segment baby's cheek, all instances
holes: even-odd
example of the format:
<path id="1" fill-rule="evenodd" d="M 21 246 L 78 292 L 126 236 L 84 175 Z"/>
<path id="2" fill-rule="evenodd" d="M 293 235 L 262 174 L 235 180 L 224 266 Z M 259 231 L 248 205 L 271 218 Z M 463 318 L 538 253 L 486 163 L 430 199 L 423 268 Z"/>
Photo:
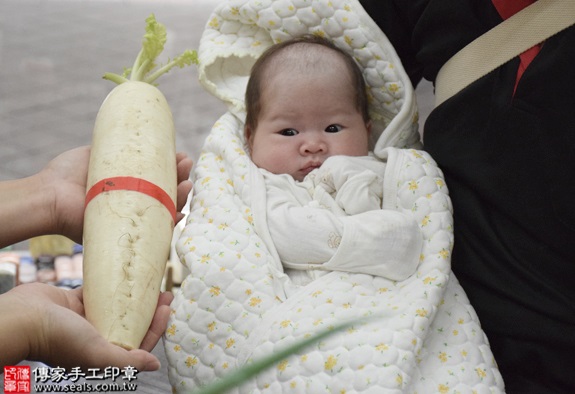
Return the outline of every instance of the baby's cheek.
<path id="1" fill-rule="evenodd" d="M 281 158 L 275 156 L 273 150 L 269 149 L 262 149 L 260 148 L 252 154 L 252 160 L 256 166 L 267 170 L 273 173 L 277 173 L 277 169 L 281 162 Z"/>

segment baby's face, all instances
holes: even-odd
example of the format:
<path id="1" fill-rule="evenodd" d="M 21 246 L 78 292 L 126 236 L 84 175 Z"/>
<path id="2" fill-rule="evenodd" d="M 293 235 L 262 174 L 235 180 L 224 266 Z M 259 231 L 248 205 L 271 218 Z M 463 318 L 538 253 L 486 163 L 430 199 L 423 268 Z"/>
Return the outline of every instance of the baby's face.
<path id="1" fill-rule="evenodd" d="M 353 93 L 347 85 L 340 82 L 341 75 L 329 72 L 314 76 L 300 75 L 296 76 L 274 75 L 267 80 L 261 95 L 262 106 L 256 130 L 246 130 L 250 147 L 252 161 L 259 167 L 277 174 L 289 174 L 300 182 L 308 173 L 317 168 L 329 157 L 334 155 L 363 156 L 368 154 L 369 126 L 355 105 Z"/>

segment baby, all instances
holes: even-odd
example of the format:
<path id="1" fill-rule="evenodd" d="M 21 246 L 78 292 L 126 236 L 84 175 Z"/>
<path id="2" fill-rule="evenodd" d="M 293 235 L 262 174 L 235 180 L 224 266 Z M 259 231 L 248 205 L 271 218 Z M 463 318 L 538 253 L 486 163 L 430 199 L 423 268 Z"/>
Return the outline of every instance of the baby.
<path id="1" fill-rule="evenodd" d="M 245 136 L 252 161 L 259 167 L 266 183 L 267 221 L 271 236 L 286 272 L 298 284 L 306 284 L 321 275 L 334 270 L 383 276 L 393 280 L 403 280 L 413 273 L 418 264 L 422 238 L 419 228 L 412 217 L 393 210 L 383 209 L 385 163 L 369 154 L 368 140 L 371 126 L 365 84 L 361 71 L 353 58 L 328 41 L 314 36 L 306 36 L 274 45 L 266 51 L 253 66 L 246 92 L 246 109 Z"/>

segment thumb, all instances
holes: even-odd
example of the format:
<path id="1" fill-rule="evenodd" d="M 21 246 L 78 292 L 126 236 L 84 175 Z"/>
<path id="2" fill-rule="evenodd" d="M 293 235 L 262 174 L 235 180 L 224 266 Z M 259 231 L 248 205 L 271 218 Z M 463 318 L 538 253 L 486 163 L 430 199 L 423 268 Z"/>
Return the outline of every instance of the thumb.
<path id="1" fill-rule="evenodd" d="M 88 347 L 93 347 L 93 349 L 87 349 L 86 354 L 91 354 L 90 359 L 86 360 L 86 366 L 105 368 L 110 366 L 115 367 L 124 368 L 129 366 L 133 367 L 139 371 L 155 371 L 160 369 L 161 364 L 157 357 L 147 351 L 140 349 L 136 349 L 128 350 L 103 340 L 103 342 L 94 342 Z"/>

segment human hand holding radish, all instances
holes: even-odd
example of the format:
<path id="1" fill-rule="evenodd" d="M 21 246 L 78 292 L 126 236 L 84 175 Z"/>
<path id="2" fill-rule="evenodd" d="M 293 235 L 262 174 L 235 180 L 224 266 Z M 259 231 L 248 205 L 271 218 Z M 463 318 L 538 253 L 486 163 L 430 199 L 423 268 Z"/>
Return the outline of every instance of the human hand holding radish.
<path id="1" fill-rule="evenodd" d="M 46 225 L 50 230 L 45 233 L 61 234 L 78 243 L 82 243 L 82 235 L 84 215 L 87 173 L 90 154 L 90 146 L 83 146 L 64 152 L 48 163 L 37 175 L 38 181 L 42 186 L 41 190 L 47 200 L 46 207 L 51 213 L 50 220 Z M 184 216 L 181 211 L 192 188 L 192 184 L 189 177 L 193 162 L 186 154 L 181 152 L 176 155 L 177 177 L 177 221 L 181 220 Z"/>
<path id="2" fill-rule="evenodd" d="M 139 350 L 128 351 L 110 343 L 84 318 L 83 289 L 65 290 L 49 285 L 36 283 L 18 286 L 9 292 L 0 296 L 0 366 L 13 365 L 25 359 L 41 361 L 55 366 L 70 367 L 101 367 L 114 366 L 123 367 L 130 365 L 144 372 L 159 369 L 159 361 L 150 353 L 165 330 L 170 310 L 169 305 L 173 297 L 169 292 L 160 294 L 152 320 Z M 38 173 L 28 177 L 11 181 L 0 182 L 0 222 L 12 224 L 0 227 L 0 246 L 4 247 L 37 235 L 58 234 L 67 236 L 77 241 L 81 241 L 85 202 L 86 182 L 90 149 L 87 145 L 64 152 L 52 160 Z M 177 157 L 178 199 L 177 210 L 181 211 L 193 184 L 188 180 L 193 161 L 182 152 Z M 177 218 L 184 217 L 179 212 Z"/>
<path id="3" fill-rule="evenodd" d="M 82 289 L 64 290 L 47 284 L 35 283 L 18 286 L 7 293 L 0 296 L 0 309 L 3 317 L 0 326 L 2 349 L 0 353 L 0 366 L 13 365 L 23 360 L 40 361 L 52 366 L 58 366 L 66 368 L 80 367 L 84 370 L 88 368 L 103 368 L 114 366 L 121 368 L 129 365 L 141 371 L 153 371 L 159 369 L 160 361 L 149 352 L 154 348 L 165 329 L 170 311 L 169 305 L 173 298 L 172 293 L 162 293 L 159 298 L 151 325 L 139 349 L 127 350 L 109 343 L 84 317 Z"/>
<path id="4" fill-rule="evenodd" d="M 10 226 L 0 226 L 0 247 L 5 247 L 36 236 L 51 234 L 58 234 L 66 236 L 78 243 L 82 243 L 82 229 L 84 216 L 86 183 L 90 150 L 89 146 L 84 146 L 69 150 L 61 154 L 48 163 L 41 171 L 28 177 L 9 181 L 0 182 L 0 223 L 10 223 Z M 189 176 L 193 162 L 185 153 L 178 153 L 176 157 L 177 167 L 177 221 L 185 216 L 180 212 L 184 205 L 191 190 L 192 186 Z"/>

